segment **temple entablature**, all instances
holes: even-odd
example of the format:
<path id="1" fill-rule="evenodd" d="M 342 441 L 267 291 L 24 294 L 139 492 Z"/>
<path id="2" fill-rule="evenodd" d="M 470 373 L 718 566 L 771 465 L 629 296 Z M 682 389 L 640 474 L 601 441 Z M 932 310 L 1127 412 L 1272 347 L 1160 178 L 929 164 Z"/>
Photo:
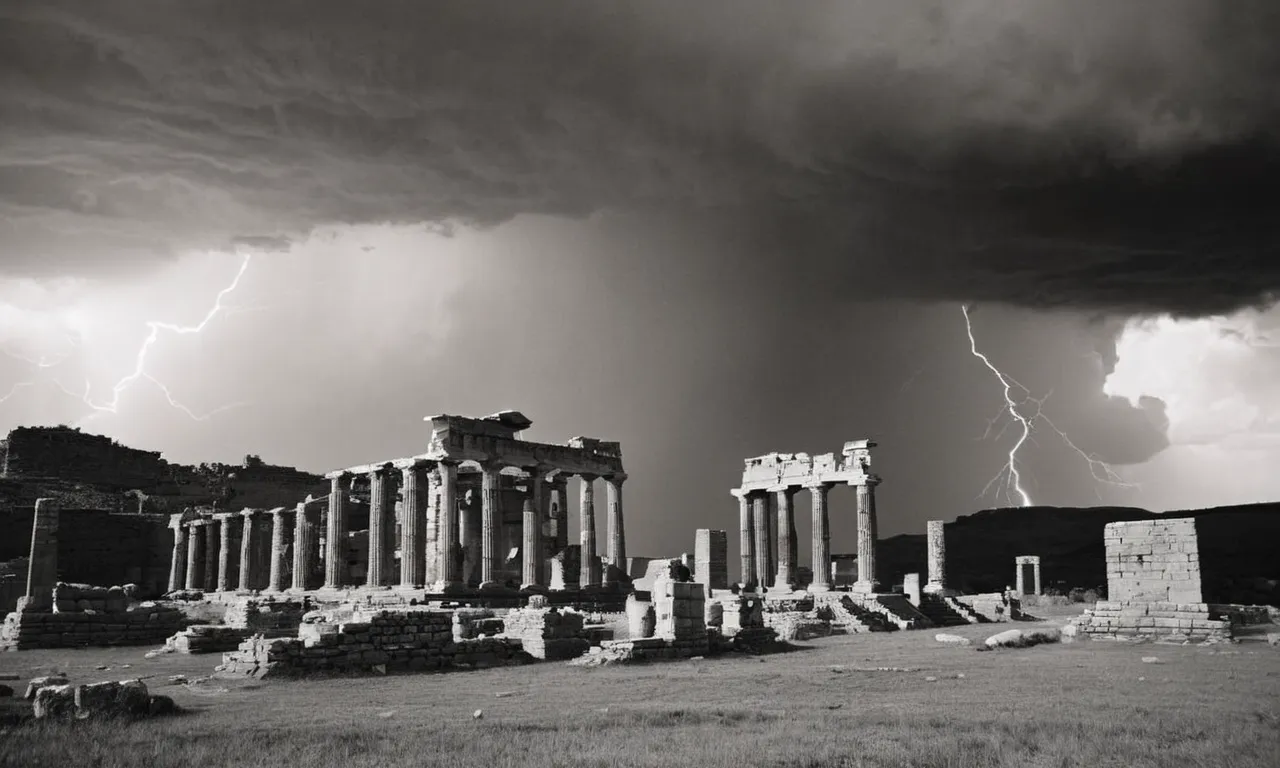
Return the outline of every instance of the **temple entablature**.
<path id="1" fill-rule="evenodd" d="M 775 490 L 778 486 L 796 487 L 824 483 L 854 485 L 875 485 L 880 479 L 870 472 L 871 462 L 870 452 L 877 445 L 869 439 L 846 442 L 838 459 L 833 452 L 814 456 L 806 453 L 772 453 L 745 460 L 743 479 L 739 490 L 743 492 Z"/>

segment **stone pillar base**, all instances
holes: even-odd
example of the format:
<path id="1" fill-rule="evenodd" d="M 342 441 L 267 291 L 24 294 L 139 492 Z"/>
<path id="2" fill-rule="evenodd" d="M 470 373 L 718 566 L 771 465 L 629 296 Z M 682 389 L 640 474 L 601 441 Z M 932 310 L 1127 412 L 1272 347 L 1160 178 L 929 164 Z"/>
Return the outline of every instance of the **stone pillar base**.
<path id="1" fill-rule="evenodd" d="M 439 581 L 430 586 L 427 591 L 432 594 L 459 594 L 467 591 L 466 587 L 459 581 Z"/>
<path id="2" fill-rule="evenodd" d="M 811 593 L 825 593 L 831 591 L 831 586 L 827 584 L 811 584 L 807 587 L 807 591 Z"/>
<path id="3" fill-rule="evenodd" d="M 922 592 L 928 594 L 941 594 L 945 591 L 943 585 L 935 583 L 928 583 L 922 587 Z"/>
<path id="4" fill-rule="evenodd" d="M 545 586 L 537 584 L 523 584 L 520 589 L 520 594 L 547 594 L 550 590 Z"/>
<path id="5" fill-rule="evenodd" d="M 865 594 L 873 594 L 875 591 L 875 585 L 868 581 L 857 581 L 850 587 L 853 592 Z"/>

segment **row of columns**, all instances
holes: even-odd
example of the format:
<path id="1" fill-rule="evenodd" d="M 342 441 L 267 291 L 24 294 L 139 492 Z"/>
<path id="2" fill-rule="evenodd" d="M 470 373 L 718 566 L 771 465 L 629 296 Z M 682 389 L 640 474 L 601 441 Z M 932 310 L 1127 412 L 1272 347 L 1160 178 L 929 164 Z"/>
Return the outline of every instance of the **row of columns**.
<path id="1" fill-rule="evenodd" d="M 394 465 L 388 464 L 369 472 L 371 489 L 366 586 L 389 586 L 398 579 L 400 585 L 446 592 L 462 587 L 461 552 L 479 550 L 480 587 L 496 586 L 502 555 L 498 552 L 501 515 L 500 463 L 483 463 L 478 522 L 474 519 L 475 503 L 459 505 L 457 495 L 457 462 L 414 463 L 400 467 L 402 504 L 399 547 L 401 552 L 399 573 L 393 575 L 396 531 Z M 228 590 L 257 588 L 261 576 L 256 530 L 263 511 L 247 510 L 184 522 L 176 515 L 171 523 L 175 537 L 169 589 Z M 318 557 L 319 512 L 314 502 L 298 504 L 290 538 L 283 509 L 271 510 L 271 549 L 267 590 L 312 589 L 309 574 Z M 543 468 L 532 468 L 529 490 L 522 509 L 523 587 L 544 587 L 547 581 L 542 536 L 543 509 L 554 502 L 563 515 L 567 507 L 566 475 L 558 473 L 549 482 Z M 334 589 L 357 585 L 348 583 L 349 492 L 345 486 L 354 476 L 345 473 L 331 477 L 323 557 L 323 587 Z M 608 530 L 606 584 L 627 570 L 621 489 L 626 474 L 607 476 Z M 595 563 L 594 475 L 581 474 L 581 586 L 598 586 L 602 580 Z M 240 519 L 239 583 L 231 585 L 232 527 Z M 294 555 L 291 570 L 285 558 L 291 543 Z M 554 535 L 562 536 L 566 521 L 562 520 Z M 285 583 L 287 569 L 294 574 L 289 585 Z M 434 541 L 434 551 L 427 552 L 427 541 Z"/>
<path id="2" fill-rule="evenodd" d="M 215 514 L 211 517 L 184 521 L 182 515 L 175 515 L 169 523 L 175 537 L 169 580 L 169 591 L 182 589 L 212 591 L 247 590 L 260 588 L 265 567 L 267 577 L 265 586 L 268 590 L 281 591 L 289 587 L 285 582 L 288 567 L 286 556 L 290 544 L 286 532 L 286 509 L 279 508 L 268 511 L 252 509 Z M 241 530 L 238 556 L 233 559 L 232 534 L 237 527 Z M 269 547 L 263 537 L 263 524 L 269 516 L 271 527 Z M 295 562 L 294 581 L 305 580 L 307 570 L 297 568 Z M 232 584 L 232 568 L 238 568 L 238 579 Z M 301 510 L 304 505 L 299 504 L 300 519 L 306 519 Z"/>
<path id="3" fill-rule="evenodd" d="M 828 493 L 834 483 L 816 482 L 801 486 L 781 485 L 758 491 L 732 490 L 740 505 L 740 543 L 741 577 L 744 588 L 757 589 L 768 586 L 777 591 L 793 590 L 797 584 L 798 542 L 795 523 L 794 496 L 802 487 L 810 492 L 812 506 L 812 580 L 809 591 L 827 591 L 831 589 L 830 540 Z M 874 488 L 876 480 L 857 485 L 858 577 L 855 590 L 873 593 L 875 586 L 875 543 L 877 536 Z M 776 555 L 772 536 L 770 506 L 775 507 L 777 536 Z"/>

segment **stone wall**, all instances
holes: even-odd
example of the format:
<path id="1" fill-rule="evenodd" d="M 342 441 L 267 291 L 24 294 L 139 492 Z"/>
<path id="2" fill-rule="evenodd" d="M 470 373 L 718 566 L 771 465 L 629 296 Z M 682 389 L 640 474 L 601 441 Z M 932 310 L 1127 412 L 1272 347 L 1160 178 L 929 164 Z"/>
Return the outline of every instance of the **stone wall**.
<path id="1" fill-rule="evenodd" d="M 227 626 L 246 629 L 253 634 L 261 634 L 267 637 L 279 637 L 296 635 L 304 615 L 313 608 L 309 598 L 275 597 L 258 597 L 254 598 L 236 600 L 230 603 L 223 619 Z"/>
<path id="2" fill-rule="evenodd" d="M 101 486 L 124 489 L 154 487 L 168 474 L 167 464 L 158 453 L 128 448 L 104 436 L 88 434 L 68 427 L 20 427 L 11 431 L 4 443 L 3 474 L 10 478 L 55 477 Z"/>
<path id="3" fill-rule="evenodd" d="M 702 655 L 708 652 L 708 638 L 705 620 L 706 586 L 695 582 L 676 582 L 661 577 L 652 585 L 652 600 L 655 613 L 655 637 L 665 640 L 678 656 L 687 655 Z"/>
<path id="4" fill-rule="evenodd" d="M 54 612 L 20 610 L 7 614 L 0 628 L 0 648 L 15 650 L 34 648 L 49 648 L 159 644 L 186 626 L 187 618 L 177 609 L 148 602 L 130 606 L 121 588 L 98 588 L 75 585 L 59 584 L 54 588 Z"/>
<path id="5" fill-rule="evenodd" d="M 1205 603 L 1134 602 L 1100 601 L 1072 623 L 1090 637 L 1111 639 L 1132 638 L 1146 638 L 1175 642 L 1226 642 L 1232 634 L 1230 621 L 1213 618 Z"/>
<path id="6" fill-rule="evenodd" d="M 563 611 L 552 608 L 531 608 L 509 611 L 503 618 L 506 636 L 520 641 L 524 651 L 534 658 L 552 660 L 562 660 L 574 658 L 587 652 L 589 644 L 584 635 L 584 615 L 573 611 Z"/>
<path id="7" fill-rule="evenodd" d="M 1107 523 L 1104 529 L 1104 542 L 1106 550 L 1108 597 L 1111 601 L 1126 602 L 1200 603 L 1202 598 L 1198 546 L 1194 517 L 1178 519 Z"/>
<path id="8" fill-rule="evenodd" d="M 218 671 L 224 674 L 255 676 L 302 676 L 330 673 L 380 674 L 392 671 L 415 671 L 494 666 L 528 661 L 530 657 L 521 650 L 519 641 L 505 638 L 491 638 L 454 641 L 452 612 L 439 610 L 411 610 L 402 612 L 380 611 L 363 621 L 334 624 L 303 624 L 298 638 L 251 638 L 243 642 L 237 651 L 225 654 Z"/>
<path id="9" fill-rule="evenodd" d="M 172 550 L 172 533 L 166 528 L 167 520 L 161 517 L 111 513 L 95 510 L 62 509 L 59 514 L 58 547 L 58 579 L 67 582 L 98 584 L 137 584 L 142 596 L 158 596 L 166 590 Z M 34 512 L 32 508 L 0 510 L 0 562 L 28 556 Z M 0 610 L 12 610 L 13 603 L 0 604 Z"/>

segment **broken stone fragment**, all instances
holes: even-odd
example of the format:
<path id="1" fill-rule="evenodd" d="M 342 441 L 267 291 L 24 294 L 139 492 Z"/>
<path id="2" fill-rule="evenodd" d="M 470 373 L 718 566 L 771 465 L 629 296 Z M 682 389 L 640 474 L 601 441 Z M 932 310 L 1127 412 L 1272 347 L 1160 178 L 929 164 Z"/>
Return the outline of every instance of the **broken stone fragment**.
<path id="1" fill-rule="evenodd" d="M 36 719 L 69 719 L 73 717 L 75 710 L 75 702 L 74 687 L 68 684 L 60 685 L 43 685 L 34 692 L 33 703 L 33 714 Z"/>
<path id="2" fill-rule="evenodd" d="M 24 694 L 24 699 L 30 701 L 34 700 L 38 692 L 42 687 L 51 686 L 59 686 L 68 684 L 69 680 L 65 676 L 57 675 L 32 678 Z"/>
<path id="3" fill-rule="evenodd" d="M 74 696 L 74 701 L 77 719 L 141 715 L 148 713 L 150 695 L 144 682 L 135 679 L 117 682 L 112 681 L 76 686 Z"/>

